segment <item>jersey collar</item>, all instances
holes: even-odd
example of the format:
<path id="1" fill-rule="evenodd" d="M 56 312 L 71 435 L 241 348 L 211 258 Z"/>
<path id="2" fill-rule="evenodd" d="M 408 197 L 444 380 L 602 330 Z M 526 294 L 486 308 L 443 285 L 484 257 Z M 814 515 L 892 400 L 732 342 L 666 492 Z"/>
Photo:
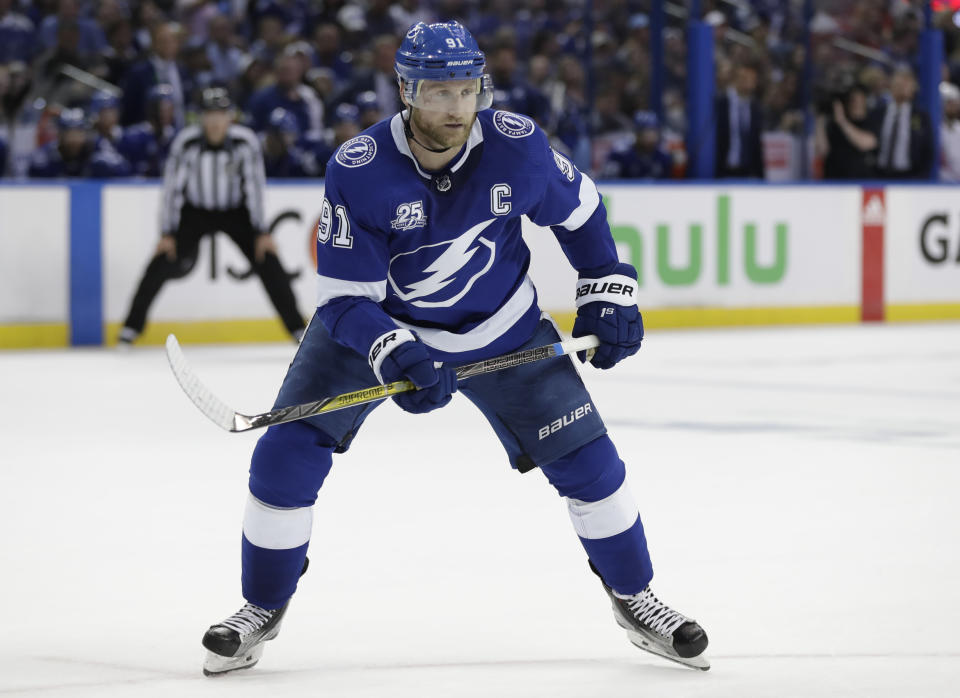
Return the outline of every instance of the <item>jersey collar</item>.
<path id="1" fill-rule="evenodd" d="M 390 128 L 396 146 L 400 153 L 410 158 L 419 174 L 427 180 L 433 179 L 433 175 L 423 170 L 411 150 L 406 138 L 403 119 L 407 117 L 407 110 L 397 114 L 391 119 Z M 479 119 L 475 119 L 471 132 L 459 158 L 445 169 L 454 172 L 458 171 L 466 162 L 473 149 L 483 141 L 483 134 Z"/>

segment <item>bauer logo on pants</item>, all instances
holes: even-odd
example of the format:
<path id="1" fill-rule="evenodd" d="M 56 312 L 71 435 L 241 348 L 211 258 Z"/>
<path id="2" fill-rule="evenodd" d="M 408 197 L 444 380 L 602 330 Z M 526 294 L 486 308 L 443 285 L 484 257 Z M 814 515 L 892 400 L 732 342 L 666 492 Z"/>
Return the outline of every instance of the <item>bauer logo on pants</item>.
<path id="1" fill-rule="evenodd" d="M 542 427 L 538 430 L 538 440 L 541 440 L 593 412 L 592 406 L 589 402 L 571 411 L 569 414 L 555 420 L 549 424 Z"/>

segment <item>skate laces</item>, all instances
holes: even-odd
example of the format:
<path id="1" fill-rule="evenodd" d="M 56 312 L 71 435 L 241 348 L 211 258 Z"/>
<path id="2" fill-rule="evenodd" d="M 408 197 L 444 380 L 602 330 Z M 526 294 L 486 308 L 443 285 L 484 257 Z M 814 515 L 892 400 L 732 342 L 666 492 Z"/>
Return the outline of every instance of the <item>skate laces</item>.
<path id="1" fill-rule="evenodd" d="M 229 618 L 223 621 L 221 625 L 237 631 L 242 635 L 247 635 L 259 629 L 272 618 L 273 612 L 259 607 L 251 603 L 247 603 L 239 611 Z"/>
<path id="2" fill-rule="evenodd" d="M 682 624 L 690 620 L 686 617 L 662 603 L 648 587 L 641 592 L 625 599 L 628 608 L 639 622 L 643 623 L 658 633 L 666 637 L 672 637 L 673 632 Z"/>

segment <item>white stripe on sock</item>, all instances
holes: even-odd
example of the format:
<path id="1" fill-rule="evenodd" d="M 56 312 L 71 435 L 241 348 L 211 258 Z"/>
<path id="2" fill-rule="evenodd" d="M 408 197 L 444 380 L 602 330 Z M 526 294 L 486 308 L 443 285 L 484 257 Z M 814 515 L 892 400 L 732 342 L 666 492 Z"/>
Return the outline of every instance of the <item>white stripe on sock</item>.
<path id="1" fill-rule="evenodd" d="M 258 547 L 275 550 L 296 548 L 308 542 L 310 538 L 312 527 L 312 507 L 286 509 L 270 507 L 250 494 L 246 506 L 243 523 L 243 532 L 248 541 Z"/>
<path id="2" fill-rule="evenodd" d="M 638 517 L 638 508 L 625 482 L 613 494 L 596 502 L 586 502 L 575 499 L 567 499 L 569 514 L 574 527 L 579 537 L 587 539 L 599 539 L 611 537 L 627 530 L 635 523 Z"/>

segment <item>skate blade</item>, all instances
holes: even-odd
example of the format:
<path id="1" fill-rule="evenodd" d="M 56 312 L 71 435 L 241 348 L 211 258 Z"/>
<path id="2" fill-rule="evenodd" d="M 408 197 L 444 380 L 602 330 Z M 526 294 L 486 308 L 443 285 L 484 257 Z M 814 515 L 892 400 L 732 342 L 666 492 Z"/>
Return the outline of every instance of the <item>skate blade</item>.
<path id="1" fill-rule="evenodd" d="M 250 668 L 257 664 L 263 653 L 263 645 L 259 644 L 235 657 L 224 657 L 208 651 L 203 665 L 203 674 L 208 677 L 221 675 L 235 671 Z"/>
<path id="2" fill-rule="evenodd" d="M 668 649 L 657 643 L 650 640 L 640 633 L 630 628 L 624 628 L 631 643 L 641 649 L 661 657 L 688 667 L 704 671 L 710 670 L 710 666 L 709 662 L 703 654 L 688 658 L 681 657 L 675 653 L 672 649 Z"/>

